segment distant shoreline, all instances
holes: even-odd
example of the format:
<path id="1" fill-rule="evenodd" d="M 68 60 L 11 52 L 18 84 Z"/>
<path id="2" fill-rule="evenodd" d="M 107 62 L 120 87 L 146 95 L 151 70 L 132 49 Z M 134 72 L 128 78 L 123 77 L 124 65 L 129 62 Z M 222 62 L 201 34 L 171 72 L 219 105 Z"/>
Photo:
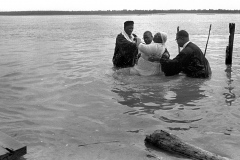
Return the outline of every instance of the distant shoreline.
<path id="1" fill-rule="evenodd" d="M 102 10 L 96 11 L 0 11 L 0 16 L 19 16 L 38 15 L 124 15 L 135 14 L 139 15 L 150 14 L 177 14 L 181 13 L 198 14 L 240 14 L 240 10 L 226 10 L 220 9 L 218 10 L 114 10 L 100 11 Z"/>

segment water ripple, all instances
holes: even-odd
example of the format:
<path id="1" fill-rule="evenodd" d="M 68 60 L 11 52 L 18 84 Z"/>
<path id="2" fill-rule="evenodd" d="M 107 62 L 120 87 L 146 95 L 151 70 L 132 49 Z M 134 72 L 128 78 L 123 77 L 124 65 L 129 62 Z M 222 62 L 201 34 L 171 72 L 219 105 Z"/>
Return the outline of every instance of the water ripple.
<path id="1" fill-rule="evenodd" d="M 162 116 L 160 117 L 159 118 L 159 119 L 165 122 L 170 123 L 192 123 L 193 122 L 202 120 L 202 118 L 198 119 L 188 120 L 180 120 L 170 119 Z"/>

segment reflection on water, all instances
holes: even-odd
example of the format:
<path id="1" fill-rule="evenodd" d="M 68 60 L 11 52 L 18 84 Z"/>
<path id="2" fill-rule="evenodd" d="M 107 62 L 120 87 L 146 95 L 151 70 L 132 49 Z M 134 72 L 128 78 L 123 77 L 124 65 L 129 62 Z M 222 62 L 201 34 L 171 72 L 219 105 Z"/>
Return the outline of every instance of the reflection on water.
<path id="1" fill-rule="evenodd" d="M 162 75 L 158 76 L 147 77 L 135 76 L 127 76 L 123 74 L 116 74 L 115 79 L 122 85 L 115 85 L 112 90 L 114 92 L 118 94 L 120 98 L 116 100 L 121 104 L 128 106 L 136 110 L 128 112 L 128 114 L 154 114 L 155 111 L 160 110 L 170 110 L 174 109 L 183 110 L 190 107 L 192 111 L 199 109 L 198 102 L 205 97 L 208 97 L 204 94 L 205 90 L 201 89 L 204 84 L 207 80 L 203 79 L 194 79 L 188 78 L 183 75 L 172 77 L 166 77 Z"/>
<path id="2" fill-rule="evenodd" d="M 24 157 L 28 160 L 79 159 L 119 159 L 143 159 L 142 152 L 145 148 L 143 144 L 143 137 L 146 132 L 162 127 L 183 135 L 199 136 L 198 140 L 192 140 L 197 144 L 203 144 L 221 146 L 226 146 L 234 157 L 239 157 L 240 111 L 239 107 L 240 101 L 240 59 L 239 54 L 233 54 L 233 66 L 225 68 L 224 61 L 225 50 L 228 40 L 228 23 L 232 21 L 238 24 L 240 19 L 238 14 L 230 15 L 226 14 L 216 15 L 174 14 L 165 15 L 99 16 L 0 16 L 0 41 L 1 47 L 0 60 L 0 130 L 28 146 L 28 154 Z M 168 33 L 168 39 L 167 46 L 173 58 L 177 52 L 177 46 L 175 40 L 176 28 L 186 29 L 191 35 L 191 40 L 202 48 L 206 45 L 209 23 L 213 26 L 207 54 L 213 73 L 212 79 L 191 79 L 182 75 L 170 77 L 161 76 L 143 77 L 118 74 L 111 70 L 116 35 L 122 31 L 122 24 L 127 18 L 136 21 L 135 33 L 140 37 L 146 29 L 155 33 L 161 30 Z M 78 148 L 79 144 L 114 141 L 119 139 L 119 144 L 104 144 L 94 145 Z M 234 43 L 239 44 L 240 37 L 237 27 Z M 239 45 L 234 45 L 234 52 L 239 53 Z M 134 149 L 136 154 L 132 154 L 131 149 Z M 164 159 L 171 159 L 160 155 Z"/>
<path id="3" fill-rule="evenodd" d="M 205 81 L 208 81 L 204 79 L 196 79 L 186 78 L 186 77 L 180 80 L 176 85 L 169 88 L 170 91 L 175 93 L 175 96 L 168 100 L 169 104 L 167 105 L 175 104 L 179 104 L 184 107 L 184 106 L 188 106 L 193 108 L 191 109 L 197 109 L 199 108 L 195 108 L 197 101 L 201 100 L 202 99 L 207 96 L 204 93 L 205 89 L 201 89 L 204 84 Z M 167 98 L 169 97 L 165 96 L 166 99 L 169 99 Z"/>
<path id="4" fill-rule="evenodd" d="M 232 72 L 232 67 L 231 65 L 227 65 L 226 68 L 225 73 L 226 71 L 227 80 L 227 84 L 228 86 L 224 88 L 228 90 L 228 93 L 223 93 L 224 97 L 225 95 L 226 100 L 225 100 L 227 105 L 231 106 L 233 101 L 235 100 L 236 96 L 233 92 L 234 88 L 232 85 L 232 83 L 234 80 L 232 78 L 232 74 L 231 76 Z"/>

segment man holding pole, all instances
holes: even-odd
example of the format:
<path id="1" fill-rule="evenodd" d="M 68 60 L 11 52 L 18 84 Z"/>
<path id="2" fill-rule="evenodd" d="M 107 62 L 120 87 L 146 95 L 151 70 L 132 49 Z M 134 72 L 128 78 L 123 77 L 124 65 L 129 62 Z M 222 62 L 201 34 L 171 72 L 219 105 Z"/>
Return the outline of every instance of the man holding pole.
<path id="1" fill-rule="evenodd" d="M 175 58 L 171 59 L 161 58 L 160 61 L 162 69 L 163 73 L 164 72 L 165 76 L 171 76 L 179 74 L 181 72 L 185 73 L 188 77 L 199 78 L 206 78 L 210 77 L 211 73 L 211 69 L 208 61 L 199 47 L 193 43 L 189 41 L 189 34 L 184 30 L 182 30 L 176 33 L 176 40 L 178 44 L 182 49 L 178 55 Z"/>

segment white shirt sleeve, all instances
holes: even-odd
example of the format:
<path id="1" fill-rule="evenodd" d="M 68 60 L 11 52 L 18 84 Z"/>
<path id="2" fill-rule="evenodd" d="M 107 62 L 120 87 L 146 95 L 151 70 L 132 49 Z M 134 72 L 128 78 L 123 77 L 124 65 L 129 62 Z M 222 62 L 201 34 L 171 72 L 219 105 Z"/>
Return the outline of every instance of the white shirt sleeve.
<path id="1" fill-rule="evenodd" d="M 140 43 L 138 47 L 139 51 L 147 56 L 151 56 L 153 54 L 154 50 L 154 46 L 151 44 L 147 44 L 149 45 L 141 43 Z"/>

